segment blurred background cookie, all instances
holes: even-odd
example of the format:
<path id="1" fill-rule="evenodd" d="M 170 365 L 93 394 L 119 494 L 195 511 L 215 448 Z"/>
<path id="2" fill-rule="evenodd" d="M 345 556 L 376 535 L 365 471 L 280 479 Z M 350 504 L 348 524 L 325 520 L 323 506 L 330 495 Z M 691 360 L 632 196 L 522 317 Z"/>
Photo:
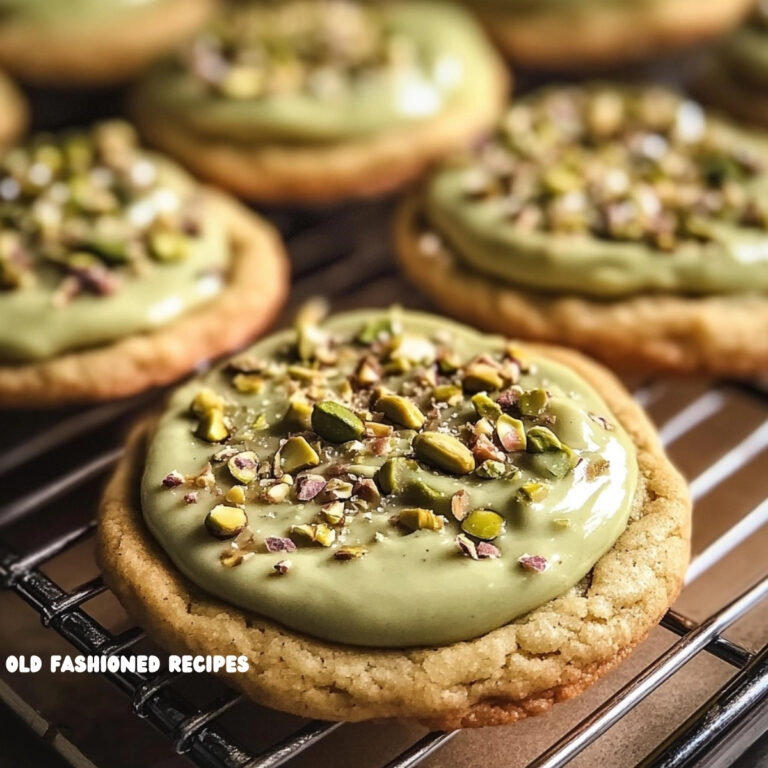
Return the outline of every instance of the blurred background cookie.
<path id="1" fill-rule="evenodd" d="M 0 65 L 25 81 L 54 86 L 81 85 L 104 85 L 128 79 L 139 72 L 149 62 L 187 38 L 209 17 L 214 5 L 214 0 L 75 0 L 4 0 L 0 13 Z"/>
<path id="2" fill-rule="evenodd" d="M 476 0 L 470 3 L 485 22 L 489 31 L 513 62 L 534 68 L 582 70 L 586 68 L 609 67 L 692 45 L 717 36 L 736 25 L 754 4 L 754 0 L 637 0 Z"/>
<path id="3" fill-rule="evenodd" d="M 199 186 L 174 164 L 139 147 L 133 130 L 126 123 L 103 123 L 90 130 L 38 135 L 4 153 L 0 159 L 0 343 L 0 405 L 43 405 L 121 397 L 176 380 L 213 355 L 233 350 L 250 339 L 273 318 L 287 290 L 287 268 L 280 241 L 269 225 L 228 198 Z"/>
<path id="4" fill-rule="evenodd" d="M 662 88 L 604 84 L 544 89 L 520 101 L 507 112 L 495 137 L 466 159 L 445 164 L 401 210 L 397 234 L 400 259 L 407 274 L 446 311 L 490 330 L 573 345 L 622 369 L 748 376 L 768 369 L 768 213 L 764 194 L 768 180 L 768 141 L 707 113 L 699 104 Z"/>
<path id="5" fill-rule="evenodd" d="M 26 126 L 28 118 L 28 109 L 24 98 L 15 86 L 4 74 L 0 71 L 0 146 L 7 144 L 17 138 Z"/>
<path id="6" fill-rule="evenodd" d="M 324 202 L 385 192 L 412 178 L 436 158 L 483 135 L 495 122 L 507 93 L 508 79 L 504 66 L 469 13 L 451 4 L 426 0 L 372 4 L 334 0 L 292 0 L 278 5 L 251 0 L 230 6 L 212 26 L 198 35 L 186 52 L 152 70 L 143 80 L 133 98 L 133 114 L 147 139 L 171 154 L 200 176 L 250 199 L 273 202 Z"/>

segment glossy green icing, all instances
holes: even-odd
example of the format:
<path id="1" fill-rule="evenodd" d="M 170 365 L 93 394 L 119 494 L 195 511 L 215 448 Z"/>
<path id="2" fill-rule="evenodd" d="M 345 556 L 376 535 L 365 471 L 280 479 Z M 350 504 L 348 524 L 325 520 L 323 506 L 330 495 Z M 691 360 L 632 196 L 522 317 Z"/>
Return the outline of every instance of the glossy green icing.
<path id="1" fill-rule="evenodd" d="M 269 553 L 259 544 L 254 555 L 235 567 L 223 567 L 220 557 L 228 545 L 212 538 L 202 524 L 207 513 L 222 498 L 202 490 L 196 503 L 185 505 L 183 498 L 190 487 L 163 488 L 163 479 L 172 469 L 184 475 L 197 474 L 218 448 L 195 437 L 188 406 L 203 384 L 239 406 L 228 410 L 238 428 L 262 411 L 271 425 L 278 424 L 289 403 L 283 381 L 269 382 L 258 395 L 239 395 L 231 388 L 231 373 L 221 368 L 175 392 L 150 444 L 142 484 L 142 508 L 146 523 L 176 566 L 195 583 L 226 601 L 305 633 L 335 642 L 386 647 L 447 644 L 484 634 L 561 594 L 577 583 L 612 545 L 626 525 L 639 479 L 634 446 L 598 394 L 577 374 L 541 356 L 519 382 L 524 387 L 545 386 L 552 395 L 544 415 L 555 434 L 583 460 L 562 479 L 547 481 L 548 497 L 533 503 L 520 494 L 521 485 L 538 477 L 530 453 L 518 456 L 519 474 L 500 480 L 450 476 L 422 464 L 408 472 L 409 487 L 421 480 L 430 490 L 385 496 L 382 504 L 352 518 L 342 537 L 344 546 L 363 545 L 370 551 L 362 558 L 342 563 L 332 557 L 339 540 L 330 548 L 308 545 L 290 553 Z M 505 518 L 505 531 L 494 543 L 503 553 L 497 559 L 473 560 L 460 554 L 456 542 L 460 524 L 451 516 L 446 500 L 462 488 L 469 493 L 471 508 L 492 508 Z M 406 334 L 449 344 L 464 362 L 482 353 L 498 354 L 506 346 L 502 338 L 486 336 L 440 318 L 414 313 L 402 314 Z M 320 510 L 317 501 L 299 503 L 291 497 L 284 503 L 247 502 L 245 506 L 256 543 L 268 536 L 285 536 L 290 525 L 310 523 Z M 446 516 L 444 530 L 408 532 L 390 522 L 392 514 L 415 503 Z M 380 312 L 357 312 L 334 317 L 322 327 L 345 340 L 354 337 L 365 322 L 387 316 Z M 251 350 L 258 358 L 283 360 L 297 338 L 290 330 L 261 341 Z M 285 430 L 275 426 L 246 444 L 262 458 L 271 456 Z M 454 427 L 478 419 L 467 398 L 443 412 L 443 423 Z M 347 447 L 325 448 L 336 461 L 380 465 L 387 457 L 346 455 Z M 550 566 L 542 573 L 527 570 L 517 562 L 523 554 L 547 557 Z M 222 493 L 234 483 L 225 468 L 215 468 L 217 488 Z M 354 360 L 343 360 L 330 381 L 337 384 L 354 368 Z M 398 453 L 408 452 L 413 433 L 398 432 Z M 585 471 L 594 459 L 607 459 L 608 470 L 599 474 Z M 275 563 L 289 557 L 292 569 L 282 577 L 274 574 Z M 399 378 L 392 376 L 384 382 L 397 390 Z M 607 418 L 609 428 L 589 414 Z M 325 463 L 311 471 L 323 473 Z"/>
<path id="2" fill-rule="evenodd" d="M 139 87 L 142 104 L 206 137 L 237 141 L 246 146 L 266 141 L 285 143 L 332 143 L 369 135 L 430 119 L 464 100 L 477 81 L 497 77 L 497 58 L 476 22 L 461 8 L 448 3 L 416 1 L 382 4 L 380 15 L 389 35 L 401 36 L 415 47 L 414 65 L 397 68 L 374 68 L 357 77 L 338 93 L 328 97 L 306 90 L 248 99 L 234 100 L 215 93 L 178 62 L 170 62 L 151 73 Z"/>
<path id="3" fill-rule="evenodd" d="M 442 237 L 456 257 L 469 268 L 511 284 L 548 292 L 567 292 L 613 299 L 646 292 L 665 292 L 701 295 L 768 291 L 768 233 L 763 225 L 748 225 L 729 214 L 703 214 L 707 231 L 706 239 L 683 234 L 673 247 L 660 250 L 645 238 L 595 236 L 586 228 L 581 231 L 556 231 L 540 226 L 522 227 L 510 217 L 510 200 L 501 194 L 468 194 L 469 183 L 478 170 L 477 160 L 445 164 L 426 183 L 423 198 L 423 210 L 427 225 Z M 758 135 L 717 120 L 707 123 L 701 138 L 682 151 L 703 154 L 712 151 L 718 162 L 730 163 L 729 154 L 738 147 L 760 167 L 732 184 L 738 194 L 760 206 L 768 197 L 768 144 Z M 689 109 L 693 123 L 713 120 L 691 102 Z M 656 178 L 643 169 L 637 171 L 648 191 Z M 611 170 L 610 160 L 600 160 L 604 163 L 603 182 Z M 590 158 L 595 143 L 578 150 Z M 635 204 L 632 189 L 621 198 Z M 592 193 L 579 187 L 577 193 L 590 197 Z M 675 215 L 686 216 L 689 212 L 684 208 Z M 511 149 L 512 156 L 518 159 L 517 149 Z M 607 144 L 597 147 L 607 152 Z M 557 160 L 565 166 L 569 160 Z M 623 169 L 618 161 L 614 168 Z"/>

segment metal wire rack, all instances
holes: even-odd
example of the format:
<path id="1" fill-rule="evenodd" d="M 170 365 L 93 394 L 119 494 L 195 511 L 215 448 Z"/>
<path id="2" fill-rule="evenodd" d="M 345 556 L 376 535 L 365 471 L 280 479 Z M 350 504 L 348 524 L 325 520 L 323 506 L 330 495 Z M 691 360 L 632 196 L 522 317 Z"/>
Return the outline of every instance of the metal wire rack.
<path id="1" fill-rule="evenodd" d="M 88 613 L 86 605 L 107 590 L 99 576 L 67 590 L 45 571 L 48 564 L 93 536 L 93 492 L 88 496 L 89 510 L 79 524 L 47 524 L 43 542 L 20 548 L 7 544 L 5 533 L 37 519 L 58 500 L 100 478 L 120 456 L 118 424 L 160 396 L 156 392 L 137 400 L 60 414 L 5 414 L 6 433 L 0 432 L 0 479 L 7 501 L 0 506 L 0 582 L 38 613 L 43 623 L 83 653 L 108 656 L 122 653 L 145 639 L 135 626 L 114 633 Z M 726 766 L 768 727 L 768 645 L 755 652 L 724 637 L 724 632 L 768 596 L 768 573 L 763 565 L 759 581 L 699 623 L 671 609 L 661 625 L 679 639 L 528 765 L 543 768 L 565 765 L 639 705 L 650 694 L 697 656 L 709 653 L 732 669 L 730 679 L 641 763 L 647 766 Z M 288 239 L 294 267 L 293 306 L 315 293 L 328 295 L 336 307 L 397 302 L 417 307 L 421 301 L 397 278 L 392 265 L 387 224 L 392 204 L 385 202 L 298 218 L 279 212 L 272 215 Z M 265 750 L 255 752 L 231 737 L 220 721 L 231 709 L 255 707 L 239 695 L 229 692 L 213 695 L 201 706 L 176 689 L 176 676 L 163 672 L 149 676 L 136 673 L 107 673 L 107 678 L 132 699 L 133 710 L 166 737 L 174 749 L 195 764 L 209 768 L 273 768 L 289 763 L 342 725 L 311 721 Z M 723 383 L 699 389 L 692 397 L 680 395 L 674 382 L 648 381 L 635 386 L 635 397 L 649 407 L 672 392 L 675 406 L 659 426 L 665 444 L 673 444 L 692 434 L 708 435 L 706 425 L 719 418 L 728 420 L 735 401 L 748 401 L 751 428 L 696 471 L 691 490 L 697 503 L 712 496 L 747 465 L 768 468 L 768 395 L 757 387 Z M 768 523 L 768 477 L 761 488 L 752 488 L 745 498 L 759 497 L 756 506 L 727 520 L 725 527 L 697 553 L 688 575 L 689 584 L 719 565 Z M 425 763 L 461 733 L 428 733 L 391 760 L 381 759 L 387 768 L 408 768 Z M 49 468 L 39 483 L 41 461 Z"/>

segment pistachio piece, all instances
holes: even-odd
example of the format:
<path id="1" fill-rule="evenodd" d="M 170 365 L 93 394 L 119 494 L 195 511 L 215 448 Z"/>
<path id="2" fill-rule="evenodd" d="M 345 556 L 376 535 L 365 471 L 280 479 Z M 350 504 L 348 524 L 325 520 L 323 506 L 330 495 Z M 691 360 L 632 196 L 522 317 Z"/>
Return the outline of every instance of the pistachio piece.
<path id="1" fill-rule="evenodd" d="M 237 373 L 232 380 L 232 384 L 237 391 L 244 394 L 258 394 L 263 390 L 264 384 L 264 379 L 260 376 L 252 374 Z"/>
<path id="2" fill-rule="evenodd" d="M 185 476 L 176 470 L 172 470 L 171 472 L 166 475 L 161 484 L 166 488 L 173 488 L 177 487 L 181 485 L 185 482 Z"/>
<path id="3" fill-rule="evenodd" d="M 246 499 L 244 486 L 240 485 L 235 485 L 227 491 L 224 497 L 227 502 L 237 505 L 243 505 Z"/>
<path id="4" fill-rule="evenodd" d="M 265 542 L 265 546 L 268 552 L 274 553 L 275 552 L 292 552 L 296 550 L 296 545 L 290 538 L 282 537 L 266 537 Z"/>
<path id="5" fill-rule="evenodd" d="M 459 534 L 455 540 L 460 553 L 464 556 L 475 560 L 479 559 L 475 542 L 465 534 Z"/>
<path id="6" fill-rule="evenodd" d="M 189 254 L 190 241 L 188 237 L 183 233 L 170 230 L 160 230 L 152 233 L 149 238 L 149 249 L 152 256 L 157 260 L 163 262 L 170 262 L 184 260 Z"/>
<path id="7" fill-rule="evenodd" d="M 307 474 L 299 477 L 296 482 L 296 496 L 299 501 L 309 501 L 315 498 L 325 489 L 326 483 L 325 478 L 320 475 L 312 474 Z"/>
<path id="8" fill-rule="evenodd" d="M 447 350 L 441 350 L 438 355 L 437 363 L 439 372 L 444 375 L 451 375 L 457 372 L 461 366 L 461 361 L 453 351 Z"/>
<path id="9" fill-rule="evenodd" d="M 336 550 L 333 555 L 335 560 L 347 561 L 355 559 L 359 559 L 369 552 L 365 546 L 344 546 Z"/>
<path id="10" fill-rule="evenodd" d="M 362 500 L 374 505 L 378 505 L 381 501 L 381 495 L 378 488 L 372 479 L 365 478 L 356 482 L 353 489 L 353 495 Z"/>
<path id="11" fill-rule="evenodd" d="M 451 499 L 451 511 L 455 519 L 460 522 L 466 518 L 469 512 L 469 495 L 467 491 L 462 489 L 456 492 Z"/>
<path id="12" fill-rule="evenodd" d="M 190 406 L 191 412 L 196 415 L 201 416 L 211 410 L 224 410 L 224 401 L 216 392 L 209 388 L 203 388 L 194 397 Z"/>
<path id="13" fill-rule="evenodd" d="M 289 532 L 311 542 L 316 543 L 324 547 L 330 547 L 336 538 L 336 534 L 334 530 L 330 528 L 325 524 L 321 523 L 317 524 L 292 525 Z"/>
<path id="14" fill-rule="evenodd" d="M 219 504 L 209 511 L 204 522 L 206 528 L 210 535 L 218 539 L 229 539 L 234 537 L 240 533 L 245 527 L 247 523 L 247 516 L 244 510 L 239 507 L 228 506 L 223 504 Z"/>
<path id="15" fill-rule="evenodd" d="M 546 571 L 549 566 L 548 560 L 544 557 L 539 555 L 534 555 L 524 554 L 517 560 L 521 567 L 527 570 L 539 573 Z"/>
<path id="16" fill-rule="evenodd" d="M 496 422 L 496 433 L 500 443 L 504 450 L 508 452 L 513 452 L 525 450 L 527 443 L 524 426 L 521 420 L 512 417 L 504 413 Z"/>
<path id="17" fill-rule="evenodd" d="M 549 493 L 547 486 L 542 483 L 532 481 L 526 483 L 521 486 L 520 490 L 524 498 L 535 503 L 543 500 Z"/>
<path id="18" fill-rule="evenodd" d="M 480 541 L 477 545 L 476 551 L 479 559 L 493 559 L 501 557 L 501 551 L 493 544 L 487 541 Z"/>
<path id="19" fill-rule="evenodd" d="M 486 479 L 502 479 L 507 473 L 507 465 L 503 462 L 490 459 L 485 461 L 475 470 L 475 474 L 479 477 Z"/>
<path id="20" fill-rule="evenodd" d="M 287 410 L 281 421 L 281 425 L 287 432 L 302 431 L 308 431 L 312 429 L 312 416 L 313 408 L 309 403 L 299 400 L 291 400 Z"/>
<path id="21" fill-rule="evenodd" d="M 258 470 L 258 458 L 254 452 L 250 451 L 243 451 L 228 459 L 227 466 L 232 477 L 240 483 L 247 485 L 255 480 Z"/>
<path id="22" fill-rule="evenodd" d="M 376 401 L 375 408 L 384 414 L 386 418 L 396 424 L 404 427 L 410 429 L 418 430 L 424 425 L 426 418 L 417 405 L 407 398 L 392 394 L 385 394 Z"/>
<path id="23" fill-rule="evenodd" d="M 330 525 L 335 526 L 342 524 L 345 518 L 344 514 L 345 506 L 343 501 L 337 500 L 324 505 L 321 508 L 321 514 L 326 523 Z"/>
<path id="24" fill-rule="evenodd" d="M 365 431 L 365 437 L 370 437 L 379 438 L 392 436 L 393 430 L 392 426 L 372 421 L 364 421 Z"/>
<path id="25" fill-rule="evenodd" d="M 502 410 L 499 405 L 484 392 L 480 392 L 472 396 L 471 401 L 478 415 L 492 423 L 496 423 L 498 419 L 502 416 Z"/>
<path id="26" fill-rule="evenodd" d="M 432 393 L 432 396 L 435 401 L 439 403 L 446 403 L 450 405 L 456 405 L 461 401 L 463 394 L 462 389 L 455 385 L 440 385 L 442 386 L 435 387 Z"/>
<path id="27" fill-rule="evenodd" d="M 539 388 L 521 392 L 517 400 L 517 407 L 522 415 L 531 417 L 540 415 L 547 405 L 549 398 L 546 390 Z"/>
<path id="28" fill-rule="evenodd" d="M 361 360 L 355 372 L 355 381 L 359 386 L 364 387 L 370 386 L 378 383 L 381 379 L 381 375 L 382 371 L 381 367 L 376 359 L 372 357 L 366 357 Z"/>
<path id="29" fill-rule="evenodd" d="M 414 453 L 418 459 L 431 466 L 446 473 L 461 475 L 467 474 L 475 469 L 475 459 L 471 451 L 456 438 L 448 434 L 439 432 L 425 432 L 417 435 L 413 442 Z"/>
<path id="30" fill-rule="evenodd" d="M 411 531 L 424 530 L 438 531 L 443 529 L 446 520 L 441 516 L 437 515 L 432 511 L 424 508 L 407 508 L 400 511 L 396 517 L 398 525 Z"/>
<path id="31" fill-rule="evenodd" d="M 381 341 L 391 337 L 394 332 L 392 320 L 390 317 L 382 317 L 368 322 L 360 331 L 356 338 L 357 342 L 364 345 L 370 345 L 377 341 Z"/>
<path id="32" fill-rule="evenodd" d="M 381 467 L 377 473 L 375 479 L 384 494 L 403 494 L 418 468 L 416 463 L 403 457 L 395 457 L 386 461 Z"/>
<path id="33" fill-rule="evenodd" d="M 316 451 L 307 441 L 304 437 L 296 436 L 288 439 L 283 445 L 281 449 L 281 465 L 284 472 L 293 473 L 311 467 L 315 467 L 320 463 L 320 459 Z"/>
<path id="34" fill-rule="evenodd" d="M 563 449 L 562 443 L 552 431 L 546 427 L 540 426 L 534 426 L 529 429 L 527 433 L 527 450 L 531 453 L 542 453 L 550 451 L 559 451 Z"/>
<path id="35" fill-rule="evenodd" d="M 463 532 L 477 539 L 488 541 L 493 540 L 503 533 L 505 526 L 505 522 L 503 517 L 494 511 L 486 509 L 475 509 L 462 521 L 461 526 Z"/>
<path id="36" fill-rule="evenodd" d="M 266 494 L 267 500 L 271 503 L 283 503 L 287 498 L 290 491 L 290 485 L 282 482 L 278 482 L 268 488 Z"/>
<path id="37" fill-rule="evenodd" d="M 289 559 L 283 559 L 274 564 L 273 568 L 276 575 L 281 576 L 286 575 L 292 567 L 292 561 Z"/>
<path id="38" fill-rule="evenodd" d="M 462 382 L 463 387 L 466 392 L 472 392 L 495 391 L 500 389 L 504 382 L 498 370 L 489 364 L 480 362 L 475 362 L 467 366 L 464 371 L 464 376 Z"/>
<path id="39" fill-rule="evenodd" d="M 327 482 L 325 489 L 325 493 L 327 497 L 334 500 L 339 499 L 345 500 L 351 498 L 353 491 L 353 483 L 339 477 L 334 477 Z"/>
<path id="40" fill-rule="evenodd" d="M 195 434 L 199 438 L 212 443 L 225 441 L 229 436 L 230 431 L 223 413 L 221 410 L 214 409 L 205 412 L 200 417 Z"/>
<path id="41" fill-rule="evenodd" d="M 334 401 L 325 401 L 315 405 L 312 412 L 311 421 L 313 430 L 319 435 L 331 443 L 342 443 L 354 440 L 358 440 L 363 436 L 365 429 L 362 420 L 346 407 Z"/>

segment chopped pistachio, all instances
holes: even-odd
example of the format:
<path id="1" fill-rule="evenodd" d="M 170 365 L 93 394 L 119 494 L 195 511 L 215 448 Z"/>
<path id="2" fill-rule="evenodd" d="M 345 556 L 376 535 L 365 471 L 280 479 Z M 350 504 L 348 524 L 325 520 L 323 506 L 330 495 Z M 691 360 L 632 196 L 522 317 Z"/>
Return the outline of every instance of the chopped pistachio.
<path id="1" fill-rule="evenodd" d="M 486 460 L 475 469 L 475 474 L 480 477 L 486 479 L 502 479 L 507 473 L 507 466 L 504 462 L 493 460 Z"/>
<path id="2" fill-rule="evenodd" d="M 524 497 L 533 502 L 538 502 L 543 500 L 548 494 L 548 487 L 541 483 L 533 481 L 522 484 L 520 490 Z"/>
<path id="3" fill-rule="evenodd" d="M 493 544 L 487 541 L 480 541 L 477 545 L 477 553 L 479 559 L 495 559 L 501 557 L 501 551 Z"/>
<path id="4" fill-rule="evenodd" d="M 353 489 L 353 495 L 356 497 L 374 505 L 378 505 L 381 501 L 381 495 L 378 488 L 372 479 L 366 478 L 356 482 Z"/>
<path id="5" fill-rule="evenodd" d="M 342 443 L 354 440 L 358 440 L 363 436 L 365 428 L 361 419 L 345 406 L 333 401 L 325 401 L 315 405 L 312 412 L 312 427 L 317 434 L 332 443 Z"/>
<path id="6" fill-rule="evenodd" d="M 454 352 L 447 350 L 443 350 L 438 354 L 438 358 L 437 362 L 440 373 L 444 375 L 450 375 L 455 373 L 461 368 L 461 361 Z"/>
<path id="7" fill-rule="evenodd" d="M 504 518 L 496 512 L 488 509 L 475 509 L 461 523 L 461 527 L 463 532 L 477 539 L 490 541 L 496 538 L 503 533 L 505 526 Z"/>
<path id="8" fill-rule="evenodd" d="M 224 410 L 224 401 L 216 392 L 209 388 L 203 388 L 197 393 L 192 401 L 190 408 L 193 414 L 200 416 L 212 410 Z"/>
<path id="9" fill-rule="evenodd" d="M 324 547 L 330 547 L 336 539 L 336 534 L 334 530 L 330 528 L 325 524 L 320 523 L 318 524 L 308 524 L 291 526 L 290 533 L 311 542 L 316 543 Z"/>
<path id="10" fill-rule="evenodd" d="M 274 503 L 282 503 L 287 499 L 290 492 L 290 487 L 287 483 L 279 482 L 267 489 L 266 495 L 269 502 Z"/>
<path id="11" fill-rule="evenodd" d="M 266 537 L 265 542 L 265 546 L 268 552 L 274 553 L 275 552 L 292 552 L 296 550 L 296 545 L 290 538 L 280 537 Z"/>
<path id="12" fill-rule="evenodd" d="M 416 463 L 403 457 L 395 457 L 386 461 L 378 471 L 375 479 L 379 486 L 385 494 L 403 494 L 407 485 L 412 479 L 413 475 L 418 468 Z"/>
<path id="13" fill-rule="evenodd" d="M 471 401 L 479 417 L 487 420 L 494 424 L 502 415 L 502 411 L 499 405 L 484 392 L 480 392 L 472 396 Z"/>
<path id="14" fill-rule="evenodd" d="M 478 362 L 469 364 L 465 369 L 462 383 L 464 390 L 469 392 L 497 391 L 503 386 L 503 379 L 496 368 L 486 363 Z"/>
<path id="15" fill-rule="evenodd" d="M 252 374 L 237 373 L 232 380 L 232 384 L 237 391 L 244 394 L 258 394 L 263 390 L 264 384 L 264 379 L 260 376 Z"/>
<path id="16" fill-rule="evenodd" d="M 244 486 L 240 485 L 235 485 L 226 492 L 224 497 L 227 502 L 237 505 L 243 505 L 246 499 Z"/>
<path id="17" fill-rule="evenodd" d="M 230 433 L 229 427 L 222 411 L 213 409 L 206 411 L 200 416 L 195 435 L 204 440 L 211 443 L 224 441 L 229 437 Z"/>
<path id="18" fill-rule="evenodd" d="M 525 450 L 527 445 L 526 435 L 522 421 L 514 418 L 504 413 L 496 422 L 496 433 L 500 443 L 506 452 L 513 452 Z"/>
<path id="19" fill-rule="evenodd" d="M 176 470 L 174 470 L 165 476 L 161 484 L 166 488 L 173 488 L 177 487 L 181 485 L 185 482 L 185 476 Z"/>
<path id="20" fill-rule="evenodd" d="M 283 559 L 274 564 L 273 568 L 276 575 L 282 576 L 287 574 L 292 567 L 292 561 L 289 559 Z"/>
<path id="21" fill-rule="evenodd" d="M 463 393 L 461 388 L 455 385 L 442 385 L 434 388 L 432 396 L 437 403 L 446 403 L 450 405 L 457 405 L 462 399 Z"/>
<path id="22" fill-rule="evenodd" d="M 228 470 L 235 480 L 243 484 L 247 485 L 255 480 L 258 472 L 258 458 L 254 452 L 250 451 L 247 451 L 238 453 L 230 458 L 227 463 Z"/>
<path id="23" fill-rule="evenodd" d="M 365 430 L 365 437 L 374 437 L 378 438 L 391 436 L 393 432 L 392 426 L 377 422 L 369 421 L 364 422 Z"/>
<path id="24" fill-rule="evenodd" d="M 363 387 L 370 386 L 377 383 L 381 380 L 381 367 L 378 363 L 375 358 L 367 357 L 362 359 L 355 372 L 355 381 L 358 385 Z"/>
<path id="25" fill-rule="evenodd" d="M 549 398 L 546 390 L 540 388 L 536 388 L 531 390 L 525 391 L 520 395 L 517 401 L 517 405 L 521 414 L 525 416 L 536 416 L 540 415 L 547 405 Z"/>
<path id="26" fill-rule="evenodd" d="M 282 419 L 281 426 L 286 430 L 290 432 L 301 431 L 308 431 L 312 429 L 312 417 L 313 407 L 308 403 L 297 399 L 289 401 L 288 409 Z"/>
<path id="27" fill-rule="evenodd" d="M 417 435 L 413 442 L 414 453 L 418 459 L 439 470 L 452 474 L 462 475 L 467 474 L 475 469 L 475 459 L 471 451 L 456 438 L 448 434 L 439 432 L 425 432 Z"/>
<path id="28" fill-rule="evenodd" d="M 153 257 L 159 261 L 166 262 L 179 261 L 185 259 L 189 255 L 190 241 L 188 237 L 181 232 L 161 230 L 151 233 L 149 240 L 149 248 Z"/>
<path id="29" fill-rule="evenodd" d="M 437 515 L 432 511 L 424 508 L 407 508 L 400 511 L 396 517 L 398 525 L 412 531 L 423 530 L 427 530 L 438 531 L 443 529 L 446 520 L 441 516 Z"/>
<path id="30" fill-rule="evenodd" d="M 335 476 L 326 483 L 325 493 L 328 498 L 335 499 L 348 499 L 352 496 L 353 488 L 353 484 L 347 480 Z"/>
<path id="31" fill-rule="evenodd" d="M 469 512 L 469 495 L 467 491 L 462 489 L 456 492 L 451 499 L 451 511 L 454 518 L 460 522 L 465 519 Z"/>
<path id="32" fill-rule="evenodd" d="M 406 428 L 418 430 L 424 425 L 426 418 L 417 405 L 407 398 L 392 394 L 386 394 L 379 398 L 375 405 L 376 410 L 382 412 L 386 418 L 396 424 Z"/>
<path id="33" fill-rule="evenodd" d="M 343 501 L 337 500 L 323 505 L 321 508 L 321 514 L 325 522 L 333 526 L 336 526 L 343 523 L 345 518 L 345 506 Z"/>
<path id="34" fill-rule="evenodd" d="M 345 561 L 356 559 L 359 559 L 369 552 L 365 546 L 344 546 L 337 549 L 334 553 L 334 558 L 338 560 Z"/>
<path id="35" fill-rule="evenodd" d="M 295 436 L 288 439 L 283 445 L 281 449 L 281 463 L 283 471 L 290 473 L 297 472 L 307 468 L 318 466 L 320 462 L 320 458 L 315 450 L 307 441 L 304 437 L 299 436 Z"/>
<path id="36" fill-rule="evenodd" d="M 296 496 L 299 501 L 310 501 L 319 495 L 326 487 L 326 479 L 320 475 L 312 474 L 306 474 L 298 477 L 296 483 Z"/>
<path id="37" fill-rule="evenodd" d="M 357 342 L 366 345 L 370 345 L 377 341 L 381 341 L 390 337 L 394 334 L 392 319 L 389 317 L 382 317 L 369 322 L 361 329 L 356 338 Z"/>
<path id="38" fill-rule="evenodd" d="M 527 432 L 527 450 L 531 453 L 542 453 L 550 451 L 562 451 L 563 445 L 557 436 L 549 429 L 543 426 L 533 426 Z"/>
<path id="39" fill-rule="evenodd" d="M 544 557 L 539 555 L 533 555 L 525 554 L 518 559 L 518 563 L 526 570 L 541 573 L 547 570 L 549 566 L 548 560 Z"/>
<path id="40" fill-rule="evenodd" d="M 219 504 L 209 511 L 205 519 L 205 527 L 212 536 L 218 539 L 228 539 L 237 536 L 245 527 L 247 523 L 247 516 L 244 510 L 239 507 L 228 506 L 223 504 Z"/>
<path id="41" fill-rule="evenodd" d="M 456 538 L 456 543 L 461 554 L 474 560 L 479 559 L 475 542 L 465 534 L 459 534 Z"/>

